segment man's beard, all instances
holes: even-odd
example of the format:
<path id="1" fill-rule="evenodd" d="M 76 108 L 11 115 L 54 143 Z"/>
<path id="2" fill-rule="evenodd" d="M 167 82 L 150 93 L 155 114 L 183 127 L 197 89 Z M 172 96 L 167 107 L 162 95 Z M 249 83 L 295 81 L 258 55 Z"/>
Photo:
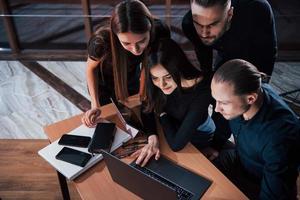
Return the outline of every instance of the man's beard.
<path id="1" fill-rule="evenodd" d="M 246 104 L 242 106 L 242 109 L 245 111 L 242 113 L 242 117 L 246 112 L 248 112 L 251 107 L 251 105 L 250 104 Z M 243 119 L 246 120 L 250 120 L 248 119 Z"/>
<path id="2" fill-rule="evenodd" d="M 216 39 L 214 39 L 210 42 L 205 42 L 205 40 L 201 38 L 200 38 L 203 43 L 208 46 L 210 46 L 216 43 L 218 39 L 219 39 L 223 36 L 226 31 L 230 29 L 231 21 L 228 21 L 228 19 L 222 30 L 215 38 Z"/>
<path id="3" fill-rule="evenodd" d="M 235 115 L 232 116 L 227 118 L 224 116 L 227 120 L 231 120 L 236 118 L 239 117 L 243 117 L 243 114 L 247 112 L 251 107 L 251 105 L 249 104 L 245 104 L 241 106 L 241 110 L 243 110 L 243 112 L 239 114 Z"/>

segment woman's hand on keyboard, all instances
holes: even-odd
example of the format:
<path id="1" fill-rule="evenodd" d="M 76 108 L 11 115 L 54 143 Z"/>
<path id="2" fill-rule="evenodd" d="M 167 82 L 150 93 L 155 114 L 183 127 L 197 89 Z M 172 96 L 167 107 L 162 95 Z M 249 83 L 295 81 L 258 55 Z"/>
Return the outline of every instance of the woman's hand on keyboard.
<path id="1" fill-rule="evenodd" d="M 159 143 L 158 136 L 156 135 L 150 135 L 148 138 L 148 144 L 146 145 L 141 149 L 140 149 L 131 155 L 133 157 L 137 158 L 136 163 L 137 164 L 142 166 L 143 168 L 149 160 L 153 155 L 155 155 L 155 159 L 158 160 L 160 156 Z"/>

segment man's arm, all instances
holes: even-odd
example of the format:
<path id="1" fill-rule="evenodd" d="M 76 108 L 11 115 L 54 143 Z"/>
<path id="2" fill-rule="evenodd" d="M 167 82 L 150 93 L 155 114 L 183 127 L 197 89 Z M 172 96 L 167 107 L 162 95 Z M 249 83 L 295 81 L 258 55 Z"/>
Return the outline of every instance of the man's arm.
<path id="1" fill-rule="evenodd" d="M 263 72 L 271 76 L 274 67 L 274 63 L 277 55 L 277 40 L 275 26 L 274 17 L 271 6 L 266 2 L 254 1 L 251 6 L 252 7 L 251 11 L 255 11 L 255 16 L 252 12 L 248 14 L 252 17 L 250 22 L 251 24 L 250 28 L 253 29 L 248 31 L 254 32 L 253 33 L 250 40 L 251 42 L 251 46 L 249 54 L 249 61 L 253 63 L 258 69 L 258 70 Z"/>
<path id="2" fill-rule="evenodd" d="M 291 199 L 296 194 L 292 192 L 296 183 L 297 174 L 297 170 L 296 166 L 292 166 L 290 160 L 293 156 L 297 156 L 292 150 L 294 147 L 294 143 L 291 139 L 291 137 L 285 136 L 278 138 L 274 139 L 274 135 L 271 142 L 269 142 L 264 149 L 263 154 L 263 159 L 265 163 L 263 173 L 261 184 L 260 199 Z M 281 132 L 286 135 L 292 130 L 290 128 L 289 132 Z M 285 127 L 280 127 L 282 131 Z"/>

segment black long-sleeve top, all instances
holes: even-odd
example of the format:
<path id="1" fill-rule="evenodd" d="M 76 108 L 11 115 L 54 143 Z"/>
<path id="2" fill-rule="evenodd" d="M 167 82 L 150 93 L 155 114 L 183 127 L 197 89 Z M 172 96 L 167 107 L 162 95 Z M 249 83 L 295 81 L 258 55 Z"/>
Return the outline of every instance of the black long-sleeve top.
<path id="1" fill-rule="evenodd" d="M 230 28 L 215 43 L 210 46 L 203 44 L 197 33 L 193 23 L 192 15 L 190 10 L 184 17 L 182 23 L 182 28 L 187 38 L 191 41 L 193 45 L 202 70 L 208 73 L 212 73 L 213 57 L 213 50 L 217 50 L 217 54 L 214 65 L 214 71 L 222 65 L 222 64 L 231 59 L 244 59 L 253 64 L 261 71 L 271 76 L 272 73 L 277 52 L 277 43 L 274 20 L 272 9 L 268 2 L 265 0 L 232 0 L 232 5 L 234 8 L 233 12 L 234 12 L 232 19 Z"/>
<path id="2" fill-rule="evenodd" d="M 199 82 L 193 87 L 180 91 L 177 87 L 173 93 L 167 96 L 167 101 L 163 111 L 167 113 L 160 118 L 160 122 L 164 132 L 167 142 L 173 151 L 178 151 L 182 149 L 189 141 L 197 146 L 197 142 L 203 137 L 198 138 L 199 134 L 197 128 L 205 122 L 209 116 L 208 111 L 209 104 L 214 105 L 215 103 L 211 95 L 210 84 L 210 78 L 206 78 Z M 224 118 L 217 118 L 218 122 L 215 122 L 216 128 L 215 132 L 216 138 L 212 140 L 216 141 L 216 145 L 221 145 L 227 140 L 231 133 L 230 134 L 229 126 L 227 122 Z M 222 129 L 218 128 L 222 126 Z M 215 143 L 212 141 L 212 145 Z"/>
<path id="3" fill-rule="evenodd" d="M 256 115 L 250 120 L 246 121 L 241 117 L 239 117 L 230 121 L 230 125 L 236 142 L 236 147 L 239 159 L 242 165 L 250 175 L 261 181 L 260 199 L 292 199 L 293 192 L 292 192 L 295 186 L 298 173 L 297 168 L 300 159 L 299 152 L 300 143 L 299 139 L 300 133 L 300 122 L 295 115 L 282 100 L 272 89 L 269 85 L 263 85 L 264 97 L 264 101 L 262 106 Z"/>

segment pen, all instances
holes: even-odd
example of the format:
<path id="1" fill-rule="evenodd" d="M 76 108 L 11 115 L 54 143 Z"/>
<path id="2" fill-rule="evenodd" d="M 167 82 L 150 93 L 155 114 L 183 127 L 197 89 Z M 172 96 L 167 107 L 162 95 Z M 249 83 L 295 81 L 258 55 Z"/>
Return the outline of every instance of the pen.
<path id="1" fill-rule="evenodd" d="M 121 153 L 124 153 L 138 150 L 139 148 L 139 146 L 131 146 L 133 147 L 124 149 Z"/>
<path id="2" fill-rule="evenodd" d="M 116 156 L 117 155 L 119 155 L 133 152 L 139 149 L 139 147 L 133 146 L 133 147 L 125 149 L 121 151 L 117 152 L 113 152 L 112 154 Z"/>
<path id="3" fill-rule="evenodd" d="M 137 148 L 145 146 L 145 144 L 135 144 L 131 145 L 131 144 L 126 146 L 122 146 L 123 149 L 128 149 Z"/>
<path id="4" fill-rule="evenodd" d="M 122 146 L 123 148 L 131 145 L 147 144 L 147 141 L 146 140 L 142 140 L 140 141 L 136 141 L 129 143 L 123 143 Z"/>
<path id="5" fill-rule="evenodd" d="M 117 155 L 117 158 L 121 159 L 129 156 L 130 155 L 132 154 L 130 153 L 125 154 Z"/>
<path id="6" fill-rule="evenodd" d="M 120 160 L 120 158 L 124 158 L 130 155 L 136 151 L 138 149 L 132 149 L 132 150 L 124 152 L 117 154 L 114 155 L 119 158 Z"/>

